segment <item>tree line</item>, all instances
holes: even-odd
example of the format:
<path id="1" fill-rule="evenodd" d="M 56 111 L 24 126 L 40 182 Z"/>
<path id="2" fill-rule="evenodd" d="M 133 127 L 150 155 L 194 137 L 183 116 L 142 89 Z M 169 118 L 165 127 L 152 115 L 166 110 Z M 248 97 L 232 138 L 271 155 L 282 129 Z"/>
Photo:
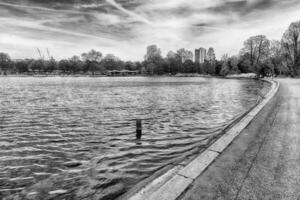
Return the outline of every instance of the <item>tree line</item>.
<path id="1" fill-rule="evenodd" d="M 108 54 L 104 56 L 101 52 L 94 50 L 81 54 L 81 56 L 74 56 L 68 59 L 63 59 L 58 61 L 51 57 L 47 59 L 21 59 L 15 60 L 11 59 L 9 55 L 5 53 L 0 53 L 0 68 L 3 74 L 33 74 L 31 73 L 45 74 L 107 74 L 108 71 L 115 70 L 126 70 L 137 71 L 141 74 L 156 75 L 186 73 L 192 73 L 207 74 L 225 76 L 230 74 L 245 73 L 254 73 L 264 76 L 268 74 L 296 76 L 300 73 L 300 21 L 292 22 L 284 33 L 281 40 L 269 40 L 265 35 L 258 35 L 250 37 L 244 42 L 243 46 L 238 55 L 233 56 L 223 55 L 220 60 L 216 60 L 215 52 L 212 47 L 209 48 L 204 63 L 197 63 L 193 62 L 193 52 L 182 48 L 175 51 L 169 51 L 165 57 L 162 56 L 160 48 L 156 45 L 151 45 L 146 48 L 146 53 L 142 62 L 123 61 L 119 58 L 112 54 Z"/>
<path id="2" fill-rule="evenodd" d="M 294 77 L 298 75 L 300 71 L 300 20 L 292 23 L 284 33 L 281 40 L 269 40 L 266 36 L 262 35 L 253 36 L 249 38 L 244 42 L 243 47 L 240 51 L 239 55 L 229 57 L 225 55 L 222 59 L 223 61 L 222 68 L 220 74 L 225 75 L 232 73 L 244 73 L 253 72 L 259 75 L 265 76 L 266 74 L 283 75 Z"/>

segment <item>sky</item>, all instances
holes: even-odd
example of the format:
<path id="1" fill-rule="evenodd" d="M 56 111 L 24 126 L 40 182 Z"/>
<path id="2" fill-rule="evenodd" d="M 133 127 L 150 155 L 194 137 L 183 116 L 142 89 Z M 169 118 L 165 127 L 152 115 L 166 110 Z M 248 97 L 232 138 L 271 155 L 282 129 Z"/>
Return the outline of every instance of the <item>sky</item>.
<path id="1" fill-rule="evenodd" d="M 124 60 L 142 60 L 148 45 L 157 44 L 165 56 L 169 50 L 175 51 L 180 48 L 192 50 L 202 47 L 208 48 L 213 47 L 218 58 L 225 54 L 234 55 L 238 53 L 247 37 L 261 34 L 265 35 L 270 39 L 280 39 L 291 22 L 300 20 L 300 0 L 294 0 L 48 0 L 0 0 L 0 52 L 9 53 L 12 58 L 39 58 L 37 47 L 46 58 L 48 49 L 50 55 L 57 59 L 67 58 L 94 49 L 105 54 L 111 53 Z"/>

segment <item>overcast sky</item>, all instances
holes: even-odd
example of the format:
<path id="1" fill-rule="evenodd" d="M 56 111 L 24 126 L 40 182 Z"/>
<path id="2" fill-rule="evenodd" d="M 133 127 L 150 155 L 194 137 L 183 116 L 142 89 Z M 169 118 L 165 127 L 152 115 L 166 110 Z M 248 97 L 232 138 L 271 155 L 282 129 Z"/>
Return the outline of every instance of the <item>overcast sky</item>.
<path id="1" fill-rule="evenodd" d="M 292 21 L 300 20 L 300 0 L 294 0 L 48 0 L 0 0 L 0 52 L 8 52 L 12 58 L 39 57 L 36 48 L 40 48 L 44 55 L 48 47 L 51 55 L 58 59 L 71 57 L 73 55 L 78 55 L 90 49 L 96 49 L 104 54 L 112 53 L 123 59 L 142 60 L 147 45 L 156 44 L 160 47 L 164 55 L 170 50 L 175 50 L 182 47 L 194 51 L 195 48 L 213 46 L 218 57 L 225 53 L 232 55 L 237 54 L 242 46 L 244 40 L 253 35 L 264 34 L 270 39 L 280 39 L 284 31 Z"/>

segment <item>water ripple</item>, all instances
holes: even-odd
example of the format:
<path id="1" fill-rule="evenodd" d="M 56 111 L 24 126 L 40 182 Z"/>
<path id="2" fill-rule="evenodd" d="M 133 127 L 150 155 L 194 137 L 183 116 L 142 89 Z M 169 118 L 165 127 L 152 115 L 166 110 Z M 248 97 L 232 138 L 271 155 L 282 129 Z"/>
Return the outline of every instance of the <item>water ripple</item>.
<path id="1" fill-rule="evenodd" d="M 181 161 L 187 157 L 198 153 L 208 146 L 213 139 L 218 136 L 225 127 L 258 101 L 257 88 L 266 93 L 266 87 L 259 83 L 249 80 L 229 80 L 194 78 L 151 78 L 146 77 L 102 78 L 8 78 L 0 78 L 0 198 L 17 196 L 21 199 L 38 199 L 42 193 L 44 199 L 113 199 L 156 171 L 169 164 Z M 143 136 L 141 140 L 135 140 L 135 119 L 143 119 Z"/>

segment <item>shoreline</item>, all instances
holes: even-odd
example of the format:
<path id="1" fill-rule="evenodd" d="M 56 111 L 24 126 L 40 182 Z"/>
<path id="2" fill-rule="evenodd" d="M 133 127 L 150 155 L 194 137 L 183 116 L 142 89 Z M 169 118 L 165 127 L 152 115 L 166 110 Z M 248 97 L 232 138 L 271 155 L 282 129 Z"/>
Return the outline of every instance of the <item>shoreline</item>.
<path id="1" fill-rule="evenodd" d="M 265 79 L 262 79 L 262 81 L 270 83 L 271 87 L 269 91 L 264 98 L 251 107 L 250 109 L 236 119 L 223 129 L 219 135 L 210 143 L 206 149 L 204 149 L 197 154 L 190 157 L 179 163 L 173 163 L 172 166 L 165 166 L 160 170 L 157 171 L 153 176 L 149 177 L 138 184 L 124 194 L 117 198 L 117 200 L 147 200 L 145 199 L 153 200 L 159 197 L 162 199 L 174 200 L 180 196 L 207 167 L 217 158 L 219 154 L 227 148 L 231 143 L 244 129 L 253 119 L 275 95 L 277 92 L 279 87 L 279 83 Z M 242 77 L 238 77 L 228 77 L 228 79 L 252 79 L 254 78 Z M 235 133 L 234 136 L 228 137 L 233 129 Z"/>
<path id="2" fill-rule="evenodd" d="M 201 74 L 197 75 L 161 75 L 144 75 L 140 74 L 142 75 L 123 76 L 117 76 L 99 75 L 0 75 L 0 79 L 2 77 L 172 77 L 181 78 L 185 78 L 192 77 L 190 78 L 196 77 L 211 78 L 209 77 L 220 78 L 220 76 L 204 75 Z"/>
<path id="3" fill-rule="evenodd" d="M 118 77 L 122 78 L 127 77 L 165 77 L 184 78 L 211 78 L 230 79 L 254 79 L 255 75 L 256 74 L 238 74 L 225 76 L 221 76 L 205 74 L 190 74 L 186 73 L 188 74 L 177 74 L 171 75 L 167 74 L 159 75 L 150 75 L 144 74 L 120 76 L 99 75 L 83 74 L 69 74 L 71 75 L 65 74 L 60 75 L 50 74 L 49 75 L 43 74 L 30 75 L 24 74 L 15 74 L 1 75 L 0 73 L 0 78 L 19 77 L 31 77 L 38 78 L 57 77 L 65 78 L 74 77 L 79 77 L 77 78 L 86 77 L 97 78 L 97 77 L 101 78 L 102 77 L 110 77 L 114 78 Z"/>

